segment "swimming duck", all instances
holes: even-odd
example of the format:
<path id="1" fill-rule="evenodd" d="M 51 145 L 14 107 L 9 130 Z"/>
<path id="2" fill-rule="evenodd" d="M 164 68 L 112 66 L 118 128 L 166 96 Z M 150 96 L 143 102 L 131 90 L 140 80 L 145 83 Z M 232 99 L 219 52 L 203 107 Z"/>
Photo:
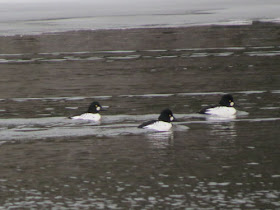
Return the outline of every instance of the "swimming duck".
<path id="1" fill-rule="evenodd" d="M 158 118 L 158 120 L 153 120 L 146 122 L 145 122 L 138 126 L 138 128 L 148 129 L 158 131 L 169 131 L 172 127 L 172 126 L 171 122 L 175 119 L 171 110 L 170 109 L 167 109 L 163 110 Z"/>

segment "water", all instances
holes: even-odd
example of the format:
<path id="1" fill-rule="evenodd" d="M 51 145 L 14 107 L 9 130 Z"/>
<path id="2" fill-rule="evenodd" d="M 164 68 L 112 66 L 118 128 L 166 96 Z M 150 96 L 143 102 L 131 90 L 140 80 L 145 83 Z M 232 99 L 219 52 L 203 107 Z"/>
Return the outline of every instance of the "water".
<path id="1" fill-rule="evenodd" d="M 69 32 L 54 34 L 0 37 L 0 61 L 1 65 L 0 78 L 0 167 L 1 209 L 13 208 L 96 209 L 171 209 L 232 208 L 273 209 L 280 208 L 279 131 L 280 110 L 279 37 L 279 25 L 255 22 L 252 26 L 212 26 L 181 28 L 143 29 Z M 234 96 L 239 114 L 235 119 L 206 118 L 196 113 L 204 106 L 217 103 L 223 93 L 230 93 Z M 150 132 L 136 128 L 144 121 L 157 118 L 161 110 L 167 107 L 171 109 L 177 119 L 171 132 L 161 133 Z M 66 117 L 85 111 L 90 103 L 96 99 L 108 109 L 102 113 L 103 119 L 100 124 L 70 120 Z"/>

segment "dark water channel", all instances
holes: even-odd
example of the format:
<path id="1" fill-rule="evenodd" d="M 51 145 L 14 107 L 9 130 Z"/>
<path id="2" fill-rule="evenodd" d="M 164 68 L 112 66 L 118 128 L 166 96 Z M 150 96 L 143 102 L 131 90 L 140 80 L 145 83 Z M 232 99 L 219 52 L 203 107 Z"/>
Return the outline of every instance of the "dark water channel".
<path id="1" fill-rule="evenodd" d="M 279 151 L 280 119 L 280 26 L 276 24 L 262 23 L 255 23 L 249 26 L 215 26 L 163 29 L 142 29 L 95 31 L 82 31 L 32 36 L 22 36 L 0 37 L 0 172 L 0 209 L 46 208 L 63 209 L 210 209 L 218 208 L 225 209 L 273 209 L 280 208 L 280 155 Z M 195 113 L 202 107 L 217 103 L 223 93 L 231 93 L 236 101 L 238 113 L 236 119 L 224 120 L 205 118 Z M 136 128 L 142 121 L 157 118 L 160 111 L 167 107 L 171 108 L 178 120 L 171 132 L 163 133 L 147 132 Z M 67 116 L 83 112 L 94 99 L 109 109 L 103 115 L 100 126 L 89 122 L 76 122 L 69 120 Z"/>

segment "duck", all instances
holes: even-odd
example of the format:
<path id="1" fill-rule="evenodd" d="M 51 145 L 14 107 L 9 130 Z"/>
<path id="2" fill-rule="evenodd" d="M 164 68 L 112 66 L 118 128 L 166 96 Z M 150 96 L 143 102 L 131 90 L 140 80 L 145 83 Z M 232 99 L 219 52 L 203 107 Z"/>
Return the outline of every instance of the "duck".
<path id="1" fill-rule="evenodd" d="M 87 111 L 87 112 L 77 116 L 69 117 L 70 119 L 77 120 L 83 120 L 94 121 L 96 122 L 101 120 L 101 115 L 98 113 L 102 110 L 102 106 L 98 103 L 100 102 L 92 102 Z"/>
<path id="2" fill-rule="evenodd" d="M 158 118 L 158 120 L 153 120 L 146 122 L 145 122 L 138 126 L 138 128 L 149 129 L 149 130 L 160 131 L 169 131 L 172 127 L 172 126 L 171 122 L 175 120 L 175 118 L 173 115 L 172 111 L 169 109 L 164 109 L 160 114 L 160 115 Z"/>
<path id="3" fill-rule="evenodd" d="M 234 107 L 235 103 L 234 102 L 233 96 L 230 94 L 226 94 L 222 96 L 220 101 L 218 105 L 210 106 L 204 108 L 199 111 L 200 114 L 203 114 L 216 116 L 223 117 L 228 117 L 235 116 L 237 112 L 237 111 Z"/>

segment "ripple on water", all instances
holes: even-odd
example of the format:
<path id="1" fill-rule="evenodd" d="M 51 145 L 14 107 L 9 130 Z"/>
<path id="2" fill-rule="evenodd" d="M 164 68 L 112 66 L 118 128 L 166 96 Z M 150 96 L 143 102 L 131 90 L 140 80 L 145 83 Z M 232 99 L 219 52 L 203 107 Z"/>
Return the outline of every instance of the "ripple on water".
<path id="1" fill-rule="evenodd" d="M 33 54 L 29 53 L 17 54 L 0 54 L 0 63 L 30 63 L 47 62 L 51 63 L 56 62 L 81 61 L 91 60 L 92 61 L 96 61 L 105 60 L 109 61 L 116 60 L 121 60 L 146 59 L 155 58 L 170 59 L 182 57 L 183 58 L 188 57 L 192 58 L 211 57 L 228 57 L 241 54 L 240 53 L 249 56 L 269 57 L 276 56 L 280 56 L 280 51 L 274 46 L 260 46 L 262 47 L 255 46 L 246 48 L 241 46 L 240 47 L 235 47 L 207 48 L 197 48 L 175 49 L 158 49 L 134 50 L 123 50 L 101 51 L 92 51 L 70 52 L 57 52 L 47 53 L 41 52 Z"/>
<path id="2" fill-rule="evenodd" d="M 172 139 L 171 135 L 152 133 L 147 133 L 147 131 L 140 129 L 136 129 L 140 122 L 158 118 L 158 114 L 126 115 L 104 115 L 101 124 L 82 121 L 74 121 L 70 120 L 65 117 L 43 117 L 51 115 L 48 113 L 42 113 L 40 118 L 30 118 L 0 119 L 1 131 L 1 135 L 0 139 L 4 141 L 12 139 L 25 139 L 29 138 L 34 139 L 41 139 L 53 137 L 76 136 L 101 136 L 134 135 L 141 135 L 145 134 L 148 138 L 154 140 L 153 144 L 157 145 L 156 140 L 159 139 L 163 142 Z M 228 119 L 220 119 L 194 114 L 176 114 L 176 118 L 178 118 L 180 122 L 175 122 L 172 131 L 175 132 L 184 132 L 188 130 L 188 127 L 184 124 L 207 124 L 215 122 L 225 122 L 229 121 L 240 122 L 238 121 L 249 122 L 276 121 L 280 118 L 246 118 L 249 113 L 245 111 L 238 111 L 236 118 Z M 130 98 L 137 97 L 150 99 L 151 98 L 161 98 L 193 96 L 221 95 L 225 92 L 183 92 L 181 93 L 166 93 L 158 94 L 148 93 L 150 94 L 121 95 L 115 96 L 121 98 L 125 97 Z M 19 103 L 29 101 L 45 101 L 49 100 L 54 101 L 70 101 L 92 99 L 92 98 L 106 100 L 110 99 L 114 96 L 94 96 L 90 97 L 80 96 L 75 96 L 73 97 L 58 97 L 36 98 L 12 98 L 12 100 Z M 246 91 L 238 91 L 233 93 L 249 95 L 254 94 L 260 95 L 267 92 L 266 91 L 258 90 L 248 90 Z M 277 106 L 272 106 L 268 107 L 262 107 L 259 109 L 270 110 L 278 109 Z M 78 107 L 67 106 L 65 109 L 78 109 Z M 44 109 L 50 111 L 54 110 L 51 106 Z M 278 93 L 280 90 L 274 90 L 270 93 Z M 2 99 L 4 102 L 6 99 Z"/>

